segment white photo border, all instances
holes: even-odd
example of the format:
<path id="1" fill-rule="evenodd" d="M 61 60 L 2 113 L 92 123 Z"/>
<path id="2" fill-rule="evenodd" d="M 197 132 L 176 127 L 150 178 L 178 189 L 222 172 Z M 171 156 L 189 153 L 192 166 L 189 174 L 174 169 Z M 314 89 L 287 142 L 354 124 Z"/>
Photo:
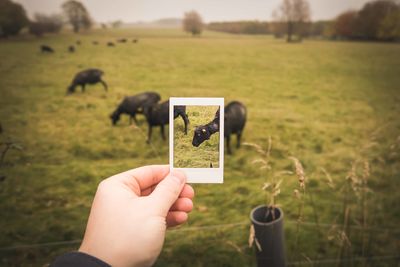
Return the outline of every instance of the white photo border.
<path id="1" fill-rule="evenodd" d="M 171 97 L 169 101 L 169 122 L 170 120 L 169 129 L 169 151 L 170 171 L 174 170 L 174 169 L 183 171 L 187 176 L 187 183 L 223 183 L 224 155 L 224 98 L 208 98 L 198 97 L 194 98 L 182 97 Z M 218 168 L 174 168 L 174 106 L 178 105 L 193 106 L 220 106 L 220 128 L 219 135 L 220 133 L 219 144 L 219 163 Z"/>

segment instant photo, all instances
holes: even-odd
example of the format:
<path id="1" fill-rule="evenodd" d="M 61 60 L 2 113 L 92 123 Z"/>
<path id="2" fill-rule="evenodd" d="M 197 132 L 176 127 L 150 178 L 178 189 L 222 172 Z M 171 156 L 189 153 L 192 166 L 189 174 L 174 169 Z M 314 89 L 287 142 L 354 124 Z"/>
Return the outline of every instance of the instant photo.
<path id="1" fill-rule="evenodd" d="M 223 131 L 224 115 L 224 102 L 223 98 L 170 98 L 170 121 L 174 121 L 170 125 L 170 163 L 171 169 L 179 169 L 184 171 L 188 177 L 188 183 L 223 183 L 223 175 L 224 135 Z M 189 126 L 185 128 L 185 124 L 180 120 L 173 120 L 183 113 L 187 115 Z"/>

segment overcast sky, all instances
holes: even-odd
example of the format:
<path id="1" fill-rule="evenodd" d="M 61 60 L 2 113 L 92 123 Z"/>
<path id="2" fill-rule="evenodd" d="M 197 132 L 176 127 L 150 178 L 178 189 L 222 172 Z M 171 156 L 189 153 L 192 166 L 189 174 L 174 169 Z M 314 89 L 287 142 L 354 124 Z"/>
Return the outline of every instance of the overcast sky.
<path id="1" fill-rule="evenodd" d="M 99 22 L 107 22 L 120 19 L 125 22 L 150 21 L 162 18 L 178 18 L 182 17 L 185 11 L 194 10 L 198 11 L 202 16 L 206 22 L 214 21 L 235 20 L 270 20 L 272 11 L 280 4 L 281 0 L 110 0 L 81 0 L 88 9 L 92 17 Z M 312 20 L 327 19 L 331 19 L 344 10 L 361 8 L 369 0 L 309 0 L 311 6 L 312 16 Z M 13 0 L 24 5 L 30 16 L 36 12 L 43 13 L 53 13 L 60 12 L 60 6 L 66 0 Z"/>

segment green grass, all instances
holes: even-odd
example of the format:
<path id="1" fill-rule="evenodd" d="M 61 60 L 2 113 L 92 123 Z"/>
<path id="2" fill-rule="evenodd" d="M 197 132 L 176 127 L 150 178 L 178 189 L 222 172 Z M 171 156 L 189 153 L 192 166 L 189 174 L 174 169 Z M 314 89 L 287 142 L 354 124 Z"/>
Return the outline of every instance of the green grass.
<path id="1" fill-rule="evenodd" d="M 194 131 L 197 126 L 205 125 L 214 119 L 218 106 L 186 106 L 186 112 L 190 121 L 190 124 L 187 135 L 184 134 L 184 124 L 182 120 L 176 119 L 174 122 L 174 165 L 178 168 L 209 168 L 211 163 L 214 168 L 219 168 L 219 133 L 212 135 L 210 139 L 203 142 L 199 147 L 193 147 L 192 142 L 194 135 Z"/>
<path id="2" fill-rule="evenodd" d="M 225 97 L 225 103 L 237 99 L 247 106 L 248 119 L 242 140 L 266 146 L 270 135 L 273 141 L 271 157 L 274 170 L 294 170 L 289 156 L 295 156 L 302 162 L 308 179 L 303 218 L 305 222 L 319 221 L 320 227 L 310 224 L 300 225 L 299 244 L 295 250 L 297 212 L 300 202 L 293 197 L 293 190 L 299 186 L 295 175 L 285 177 L 277 201 L 284 211 L 287 255 L 290 263 L 309 259 L 337 259 L 341 244 L 324 224 L 343 223 L 344 196 L 348 198 L 350 213 L 349 224 L 355 226 L 347 231 L 352 245 L 344 250 L 347 266 L 395 266 L 396 259 L 363 262 L 355 259 L 364 256 L 398 255 L 400 211 L 398 203 L 400 196 L 400 93 L 400 48 L 399 44 L 309 41 L 293 45 L 267 36 L 240 36 L 207 32 L 201 38 L 193 38 L 178 31 L 168 30 L 107 30 L 75 35 L 66 33 L 59 36 L 50 36 L 40 39 L 25 37 L 0 41 L 0 121 L 4 131 L 0 136 L 3 141 L 9 139 L 20 144 L 24 151 L 10 150 L 0 171 L 7 178 L 0 184 L 0 247 L 80 239 L 83 234 L 92 199 L 98 183 L 110 175 L 147 164 L 168 163 L 168 146 L 155 131 L 151 147 L 145 143 L 147 127 L 143 117 L 139 117 L 139 128 L 129 127 L 127 117 L 123 117 L 118 126 L 112 127 L 108 117 L 123 97 L 147 90 L 157 90 L 165 101 L 169 97 Z M 252 163 L 257 154 L 245 146 L 225 157 L 224 185 L 194 185 L 196 193 L 195 206 L 188 223 L 178 230 L 168 232 L 164 249 L 158 261 L 157 266 L 251 266 L 255 264 L 253 250 L 247 247 L 250 210 L 267 201 L 261 188 L 268 176 Z M 78 244 L 0 250 L 1 266 L 43 266 L 60 253 L 77 248 Z M 364 197 L 367 208 L 367 224 L 374 230 L 360 230 L 362 211 L 360 192 L 344 190 L 351 166 L 356 160 L 359 167 L 357 171 L 361 176 L 363 162 L 369 162 L 371 175 L 367 182 L 372 191 Z M 104 69 L 109 90 L 106 94 L 100 84 L 88 87 L 85 94 L 79 93 L 66 97 L 66 89 L 75 73 L 90 66 Z M 104 43 L 122 37 L 139 37 L 139 44 L 119 44 L 114 48 L 107 48 Z M 42 42 L 54 46 L 56 54 L 42 56 L 37 49 Z M 66 53 L 67 46 L 79 39 L 83 42 L 75 54 Z M 332 176 L 334 189 L 330 188 L 321 167 Z M 90 45 L 92 40 L 102 42 L 99 46 Z M 200 228 L 214 225 L 225 225 L 220 227 Z M 367 245 L 363 253 L 363 239 Z"/>

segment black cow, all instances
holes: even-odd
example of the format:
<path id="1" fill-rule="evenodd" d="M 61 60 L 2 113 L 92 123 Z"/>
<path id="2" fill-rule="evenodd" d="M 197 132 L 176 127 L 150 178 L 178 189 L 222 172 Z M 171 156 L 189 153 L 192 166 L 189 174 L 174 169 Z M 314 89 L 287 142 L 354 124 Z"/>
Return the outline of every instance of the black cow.
<path id="1" fill-rule="evenodd" d="M 237 101 L 231 101 L 224 109 L 224 136 L 227 140 L 227 148 L 228 154 L 232 154 L 230 143 L 230 134 L 237 134 L 237 148 L 241 147 L 240 146 L 240 141 L 242 134 L 243 130 L 245 126 L 247 114 L 246 107 L 241 103 Z M 205 125 L 200 126 L 195 129 L 192 145 L 197 147 L 206 140 L 209 140 L 212 134 L 219 132 L 219 108 L 216 113 L 215 117 L 212 121 Z"/>
<path id="2" fill-rule="evenodd" d="M 55 52 L 54 49 L 47 45 L 41 45 L 40 48 L 41 52 L 44 53 L 53 53 Z"/>
<path id="3" fill-rule="evenodd" d="M 71 84 L 68 88 L 67 90 L 67 94 L 71 94 L 75 92 L 76 86 L 81 86 L 83 93 L 85 89 L 86 84 L 92 84 L 101 83 L 104 87 L 105 91 L 107 91 L 108 87 L 105 81 L 104 82 L 101 78 L 104 73 L 102 70 L 98 69 L 87 69 L 76 74 Z"/>
<path id="4" fill-rule="evenodd" d="M 108 42 L 107 45 L 109 47 L 113 47 L 116 45 L 112 42 Z"/>
<path id="5" fill-rule="evenodd" d="M 132 42 L 134 43 L 138 43 L 138 39 L 133 39 Z"/>
<path id="6" fill-rule="evenodd" d="M 74 53 L 75 51 L 75 47 L 72 45 L 71 44 L 68 48 L 68 50 L 70 53 Z"/>
<path id="7" fill-rule="evenodd" d="M 146 105 L 144 108 L 144 114 L 146 117 L 148 124 L 148 136 L 147 143 L 150 143 L 151 139 L 152 131 L 152 127 L 156 126 L 160 126 L 161 134 L 163 140 L 166 139 L 165 135 L 164 126 L 169 124 L 169 100 L 162 103 L 154 105 Z M 186 113 L 186 106 L 175 106 L 174 111 L 174 120 L 179 116 L 181 116 L 185 124 L 185 134 L 187 134 L 187 125 L 189 124 L 189 120 Z"/>
<path id="8" fill-rule="evenodd" d="M 236 147 L 239 148 L 240 144 L 241 137 L 245 126 L 247 118 L 247 110 L 245 106 L 240 102 L 236 101 L 232 101 L 227 105 L 225 106 L 224 113 L 225 113 L 224 118 L 224 136 L 227 141 L 227 148 L 228 154 L 232 154 L 230 146 L 230 134 L 236 134 L 237 138 L 237 143 Z"/>
<path id="9" fill-rule="evenodd" d="M 120 118 L 120 114 L 128 114 L 130 117 L 130 125 L 133 119 L 137 125 L 136 114 L 140 114 L 143 113 L 143 109 L 145 105 L 151 105 L 155 104 L 161 100 L 160 95 L 155 92 L 143 92 L 145 93 L 138 94 L 133 96 L 125 97 L 114 112 L 110 116 L 113 125 L 116 125 Z"/>
<path id="10" fill-rule="evenodd" d="M 127 41 L 127 39 L 123 38 L 122 39 L 118 39 L 117 42 L 122 43 L 126 43 Z"/>
<path id="11" fill-rule="evenodd" d="M 218 108 L 215 115 L 213 120 L 208 123 L 207 124 L 196 127 L 193 138 L 192 143 L 193 146 L 198 147 L 199 145 L 205 141 L 210 139 L 211 135 L 212 135 L 217 132 L 219 132 L 220 126 L 220 109 Z"/>

